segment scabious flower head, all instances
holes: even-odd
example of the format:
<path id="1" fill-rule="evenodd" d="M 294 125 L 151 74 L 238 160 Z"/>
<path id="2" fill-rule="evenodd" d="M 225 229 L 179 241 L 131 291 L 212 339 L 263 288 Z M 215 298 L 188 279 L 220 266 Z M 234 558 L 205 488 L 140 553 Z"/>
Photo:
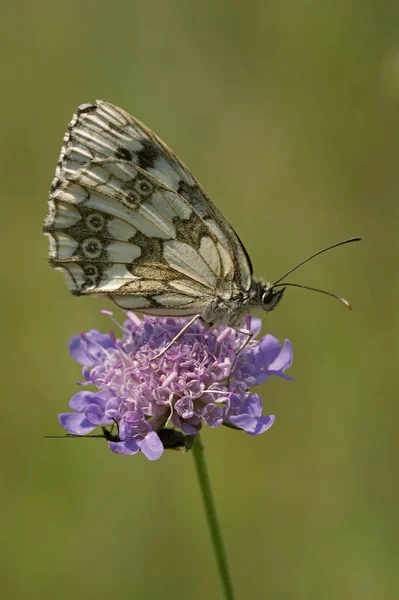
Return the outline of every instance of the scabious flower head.
<path id="1" fill-rule="evenodd" d="M 292 345 L 287 339 L 282 347 L 278 340 L 270 334 L 256 341 L 261 327 L 260 319 L 248 318 L 247 326 L 254 336 L 242 350 L 247 335 L 228 327 L 210 328 L 197 321 L 174 342 L 161 356 L 157 356 L 182 329 L 189 320 L 184 318 L 138 317 L 128 311 L 121 338 L 117 339 L 112 331 L 108 335 L 95 330 L 71 338 L 69 346 L 72 357 L 83 366 L 83 385 L 93 385 L 97 391 L 80 391 L 71 398 L 70 407 L 76 412 L 60 414 L 59 421 L 67 432 L 77 435 L 86 435 L 99 426 L 103 427 L 109 446 L 115 453 L 131 455 L 140 451 L 150 460 L 158 459 L 166 447 L 174 447 L 169 435 L 171 427 L 181 439 L 196 435 L 204 424 L 214 427 L 225 425 L 246 431 L 249 435 L 257 435 L 269 429 L 275 420 L 273 415 L 262 415 L 262 404 L 259 396 L 251 392 L 250 388 L 265 382 L 272 374 L 290 380 L 284 373 L 292 363 Z M 118 436 L 111 436 L 106 427 L 117 424 Z"/>

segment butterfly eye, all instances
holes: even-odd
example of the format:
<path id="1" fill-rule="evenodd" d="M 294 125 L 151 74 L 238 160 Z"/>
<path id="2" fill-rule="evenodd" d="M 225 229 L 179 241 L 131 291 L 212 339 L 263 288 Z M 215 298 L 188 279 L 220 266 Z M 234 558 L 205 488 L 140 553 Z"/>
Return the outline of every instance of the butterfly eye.
<path id="1" fill-rule="evenodd" d="M 277 291 L 272 287 L 266 287 L 264 292 L 262 296 L 262 306 L 264 310 L 268 312 L 274 309 L 275 307 L 281 299 L 284 292 L 285 288 L 283 288 Z"/>

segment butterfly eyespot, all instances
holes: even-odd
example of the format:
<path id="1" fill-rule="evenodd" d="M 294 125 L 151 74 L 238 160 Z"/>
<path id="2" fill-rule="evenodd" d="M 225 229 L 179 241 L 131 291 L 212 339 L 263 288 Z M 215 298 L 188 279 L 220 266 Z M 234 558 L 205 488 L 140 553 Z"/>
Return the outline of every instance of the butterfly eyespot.
<path id="1" fill-rule="evenodd" d="M 84 289 L 95 286 L 95 282 L 94 279 L 90 278 L 86 278 L 86 279 L 82 287 Z"/>
<path id="2" fill-rule="evenodd" d="M 98 277 L 99 272 L 97 267 L 93 265 L 86 265 L 86 266 L 84 269 L 85 275 L 90 278 L 94 278 Z"/>
<path id="3" fill-rule="evenodd" d="M 135 207 L 139 206 L 141 202 L 141 198 L 139 194 L 135 191 L 131 191 L 125 198 L 126 202 L 133 207 Z"/>
<path id="4" fill-rule="evenodd" d="M 89 229 L 93 231 L 98 232 L 102 230 L 104 226 L 104 218 L 101 214 L 97 213 L 91 213 L 86 219 L 86 224 Z"/>
<path id="5" fill-rule="evenodd" d="M 152 193 L 153 189 L 153 187 L 148 181 L 144 180 L 138 180 L 134 185 L 134 189 L 141 195 L 148 195 Z"/>
<path id="6" fill-rule="evenodd" d="M 83 252 L 87 257 L 92 258 L 97 258 L 101 255 L 103 247 L 101 241 L 96 238 L 88 238 L 82 242 L 81 247 Z"/>

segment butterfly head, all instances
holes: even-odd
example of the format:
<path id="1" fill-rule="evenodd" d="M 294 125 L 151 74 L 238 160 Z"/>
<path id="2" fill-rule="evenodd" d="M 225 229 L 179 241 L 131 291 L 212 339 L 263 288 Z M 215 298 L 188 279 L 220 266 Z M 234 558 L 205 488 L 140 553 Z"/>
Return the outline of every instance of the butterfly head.
<path id="1" fill-rule="evenodd" d="M 263 282 L 255 282 L 253 285 L 253 289 L 252 304 L 253 304 L 267 312 L 272 311 L 276 306 L 279 302 L 284 294 L 285 288 L 276 289 L 272 284 Z"/>
<path id="2" fill-rule="evenodd" d="M 284 287 L 280 289 L 275 289 L 272 285 L 268 284 L 264 284 L 263 287 L 261 299 L 261 305 L 264 311 L 268 312 L 274 309 L 281 299 L 284 293 L 285 289 Z"/>

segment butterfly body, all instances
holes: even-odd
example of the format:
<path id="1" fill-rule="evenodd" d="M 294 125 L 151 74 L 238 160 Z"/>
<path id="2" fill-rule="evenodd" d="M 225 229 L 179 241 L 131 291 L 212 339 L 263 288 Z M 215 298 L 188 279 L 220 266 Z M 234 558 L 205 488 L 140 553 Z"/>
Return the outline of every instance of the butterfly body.
<path id="1" fill-rule="evenodd" d="M 246 315 L 256 308 L 268 311 L 273 310 L 283 295 L 284 289 L 278 290 L 273 290 L 271 284 L 252 280 L 250 289 L 246 292 L 239 290 L 234 290 L 229 299 L 215 298 L 210 305 L 203 317 L 206 322 L 213 325 L 229 325 L 235 327 L 239 327 L 242 323 Z"/>
<path id="2" fill-rule="evenodd" d="M 247 313 L 255 307 L 272 310 L 281 298 L 284 290 L 276 290 L 269 284 L 256 281 L 253 277 L 251 262 L 238 236 L 189 171 L 171 150 L 151 131 L 123 110 L 107 102 L 99 101 L 93 104 L 81 105 L 75 114 L 64 137 L 64 142 L 49 196 L 49 213 L 43 228 L 50 241 L 50 263 L 66 275 L 68 287 L 75 295 L 106 295 L 121 307 L 148 314 L 178 316 L 200 315 L 208 324 L 239 326 Z"/>

